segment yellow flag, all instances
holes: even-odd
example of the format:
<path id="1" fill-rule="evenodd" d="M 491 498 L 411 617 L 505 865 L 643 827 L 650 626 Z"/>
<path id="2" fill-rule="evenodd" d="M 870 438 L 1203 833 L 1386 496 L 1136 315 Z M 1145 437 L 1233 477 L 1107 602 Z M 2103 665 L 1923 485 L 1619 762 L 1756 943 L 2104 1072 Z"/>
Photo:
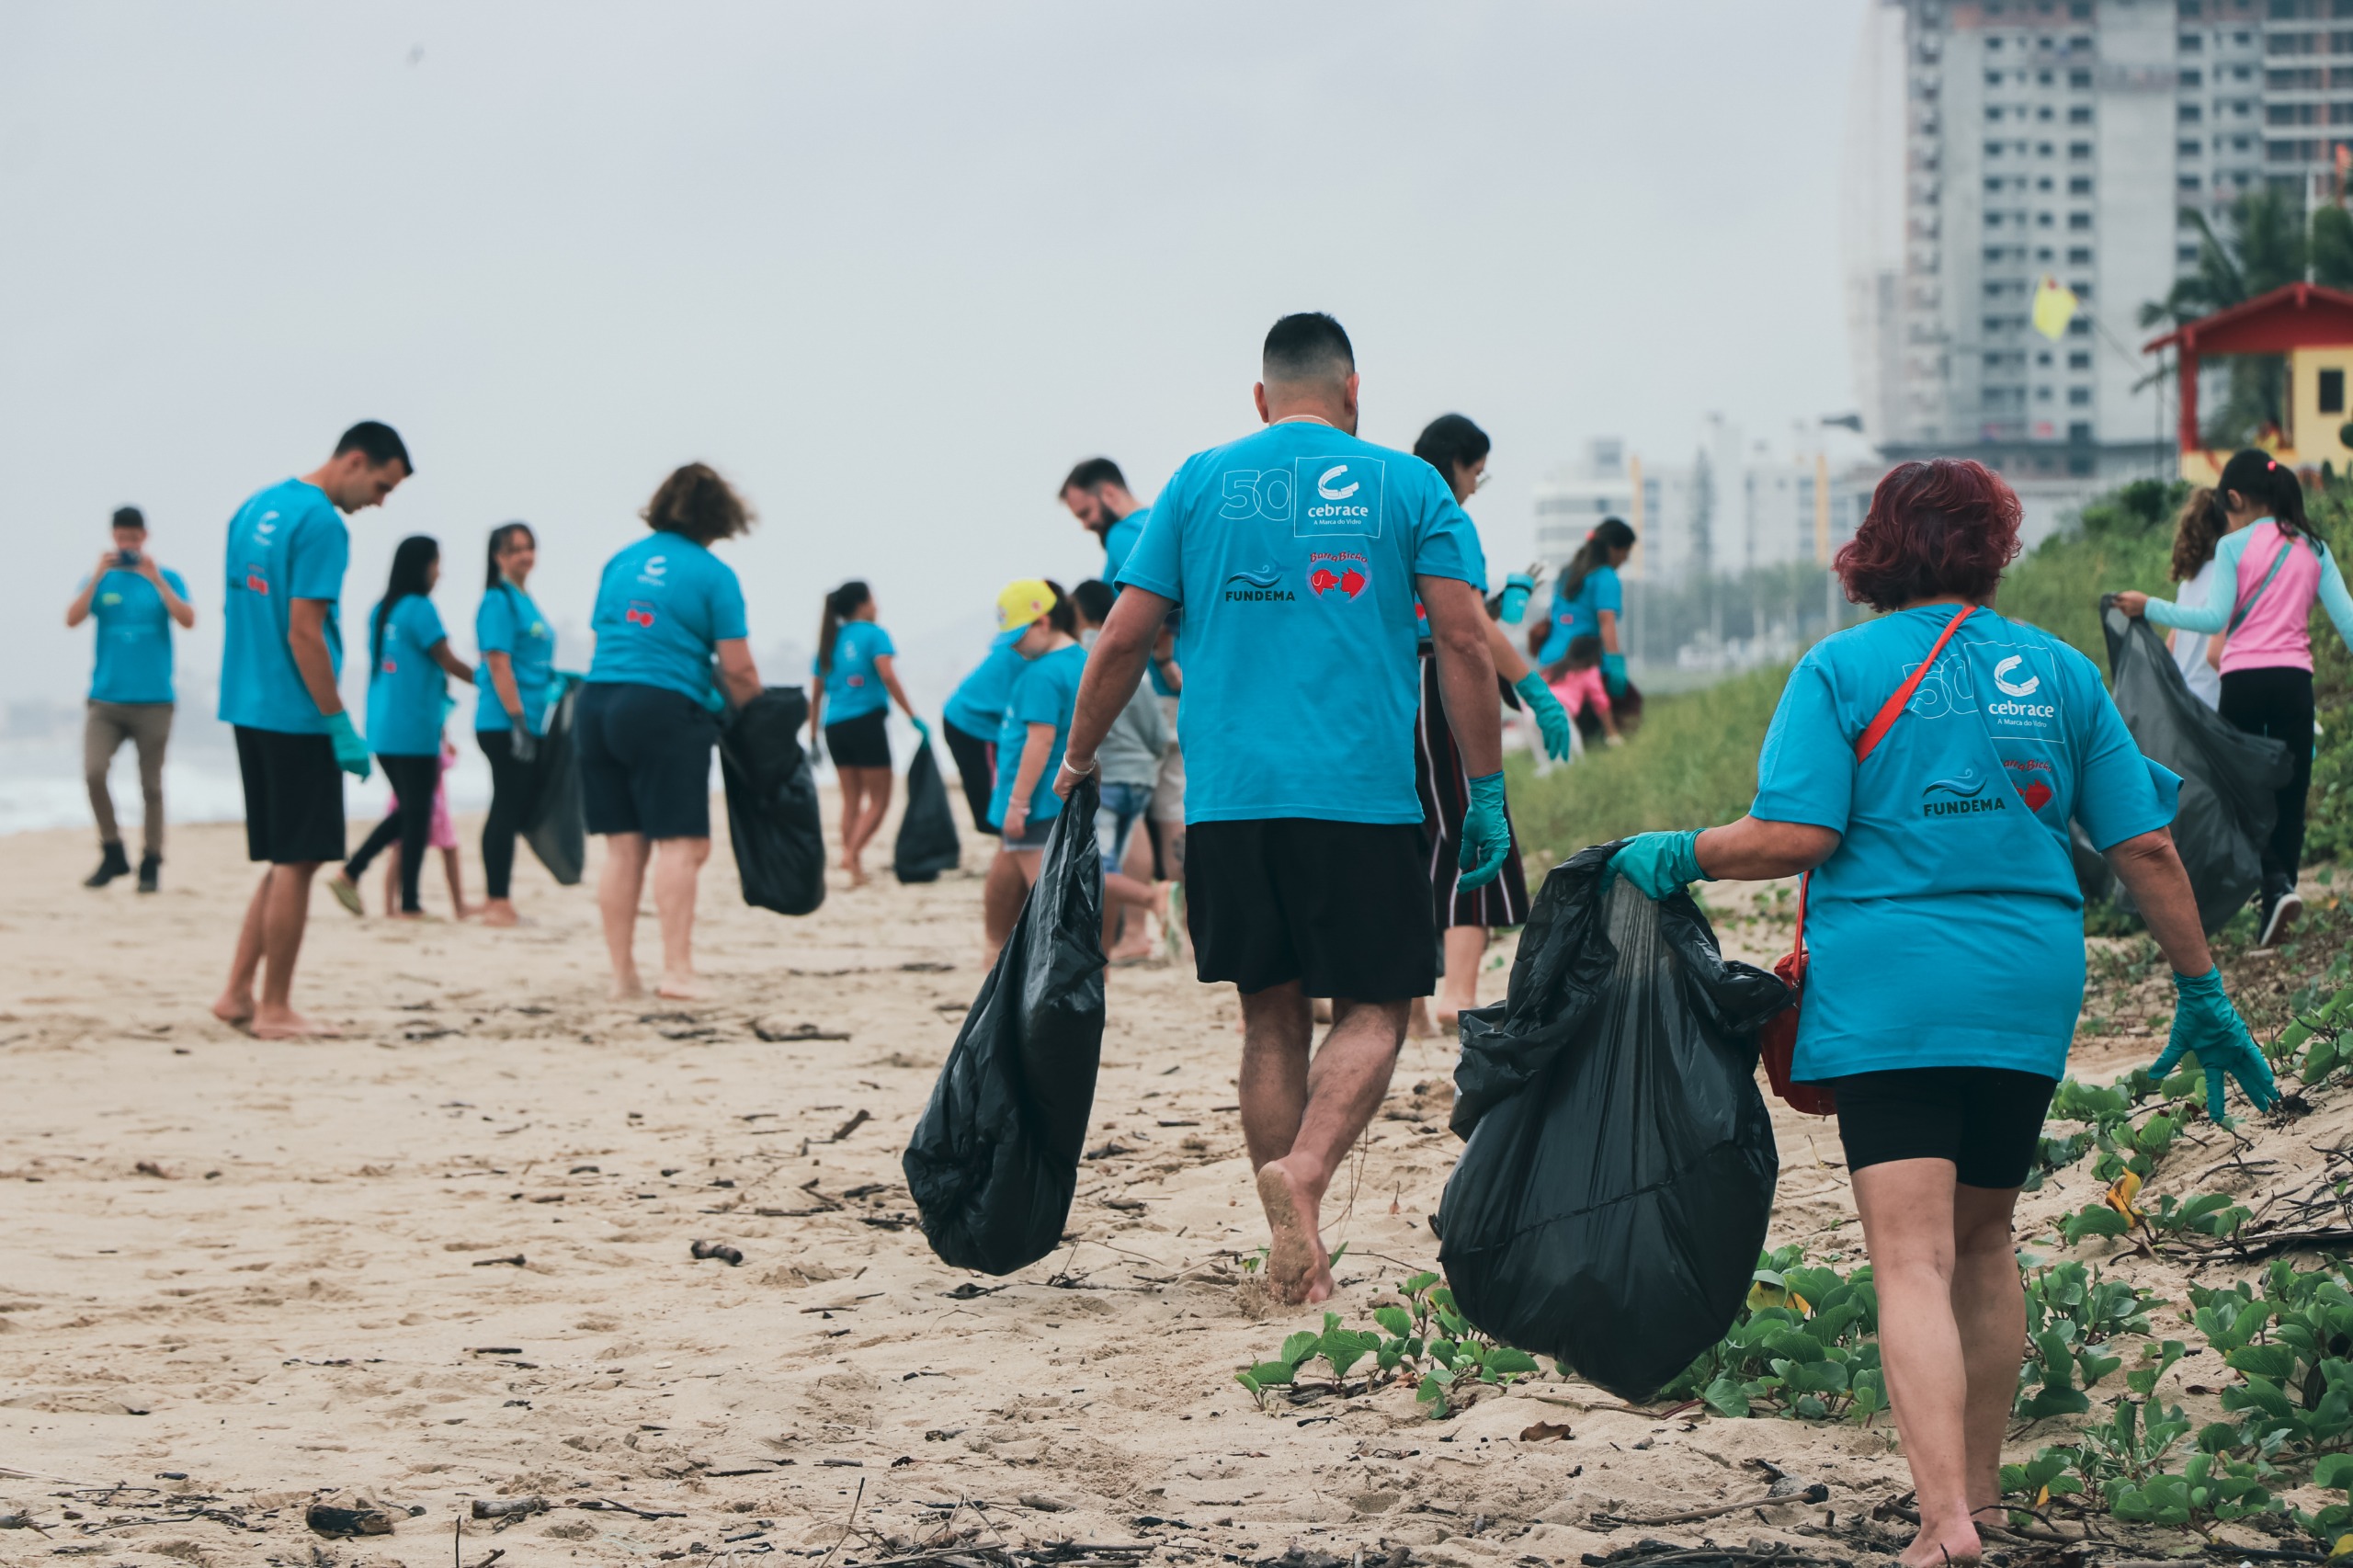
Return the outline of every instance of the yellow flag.
<path id="1" fill-rule="evenodd" d="M 2077 296 L 2071 290 L 2059 284 L 2053 277 L 2046 274 L 2040 281 L 2032 302 L 2031 318 L 2035 329 L 2050 340 L 2056 341 L 2063 335 L 2077 309 Z"/>

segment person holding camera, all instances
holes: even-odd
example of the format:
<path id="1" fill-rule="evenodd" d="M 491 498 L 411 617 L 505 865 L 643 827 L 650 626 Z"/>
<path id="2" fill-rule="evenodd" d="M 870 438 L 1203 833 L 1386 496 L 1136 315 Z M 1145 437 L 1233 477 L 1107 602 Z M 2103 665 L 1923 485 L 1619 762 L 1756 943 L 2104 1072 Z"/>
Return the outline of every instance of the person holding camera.
<path id="1" fill-rule="evenodd" d="M 131 870 L 108 783 L 112 758 L 126 741 L 135 746 L 143 801 L 142 853 L 137 881 L 140 892 L 157 892 L 165 833 L 162 768 L 175 710 L 173 627 L 192 628 L 196 615 L 181 576 L 160 567 L 146 548 L 146 525 L 139 508 L 124 506 L 112 515 L 113 542 L 65 611 L 69 629 L 94 619 L 97 623 L 96 655 L 85 730 L 85 778 L 101 841 L 102 862 L 84 885 L 99 889 Z"/>

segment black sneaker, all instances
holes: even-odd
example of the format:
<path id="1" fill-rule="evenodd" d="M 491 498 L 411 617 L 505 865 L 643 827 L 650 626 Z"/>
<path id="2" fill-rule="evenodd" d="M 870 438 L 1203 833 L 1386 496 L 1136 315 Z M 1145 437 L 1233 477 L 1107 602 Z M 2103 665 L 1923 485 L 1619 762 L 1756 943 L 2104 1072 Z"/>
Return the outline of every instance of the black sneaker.
<path id="1" fill-rule="evenodd" d="M 2275 897 L 2267 897 L 2261 912 L 2257 948 L 2272 949 L 2289 934 L 2302 908 L 2302 900 L 2291 888 Z"/>
<path id="2" fill-rule="evenodd" d="M 119 842 L 102 845 L 102 859 L 100 865 L 85 881 L 85 887 L 102 888 L 119 876 L 130 874 L 131 869 L 128 861 L 123 846 Z"/>
<path id="3" fill-rule="evenodd" d="M 160 855 L 149 854 L 143 856 L 138 869 L 137 891 L 142 893 L 153 893 L 159 891 L 159 877 L 161 859 Z"/>

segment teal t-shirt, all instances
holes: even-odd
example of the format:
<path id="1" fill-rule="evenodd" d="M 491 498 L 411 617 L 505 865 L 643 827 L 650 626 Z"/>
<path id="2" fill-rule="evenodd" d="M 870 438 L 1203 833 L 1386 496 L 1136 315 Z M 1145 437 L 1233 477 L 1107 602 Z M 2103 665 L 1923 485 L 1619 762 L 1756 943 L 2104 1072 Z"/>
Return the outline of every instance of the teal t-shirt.
<path id="1" fill-rule="evenodd" d="M 487 655 L 493 653 L 507 653 L 529 729 L 539 731 L 553 681 L 555 636 L 537 606 L 523 590 L 508 583 L 486 592 L 478 608 L 475 622 L 476 646 L 485 664 L 477 673 L 478 696 L 474 726 L 478 733 L 505 732 L 513 727 L 487 668 Z"/>
<path id="2" fill-rule="evenodd" d="M 101 575 L 92 598 L 91 615 L 97 626 L 96 653 L 89 700 L 122 704 L 169 703 L 175 701 L 172 623 L 161 594 L 143 574 L 117 568 Z M 177 573 L 163 568 L 159 574 L 185 603 L 188 592 Z"/>
<path id="3" fill-rule="evenodd" d="M 1027 805 L 1028 819 L 1035 824 L 1057 816 L 1064 802 L 1052 788 L 1064 754 L 1087 650 L 1074 644 L 1029 662 L 1014 687 L 997 737 L 997 778 L 991 804 L 991 820 L 1002 824 L 1010 802 L 1031 724 L 1052 724 L 1055 728 L 1054 744 Z"/>
<path id="4" fill-rule="evenodd" d="M 1413 734 L 1420 694 L 1415 612 L 1417 575 L 1456 578 L 1483 591 L 1485 565 L 1476 532 L 1441 477 L 1423 460 L 1358 439 L 1321 422 L 1284 422 L 1188 459 L 1160 494 L 1120 579 L 1183 605 L 1176 657 L 1184 676 L 1178 722 L 1186 758 L 1188 822 L 1294 817 L 1369 823 L 1420 823 Z"/>
<path id="5" fill-rule="evenodd" d="M 1801 1014 L 1794 1075 L 1806 1081 L 1888 1069 L 1972 1065 L 2062 1076 L 2082 1002 L 2085 976 L 2081 898 L 2069 847 L 2072 817 L 2101 850 L 2172 822 L 2179 778 L 2142 756 L 2090 661 L 2057 638 L 1981 608 L 1957 632 L 1870 759 L 1857 764 L 1855 744 L 1957 612 L 1947 604 L 1893 613 L 1824 639 L 1793 669 L 1759 755 L 1756 818 L 1827 826 L 1842 835 L 1837 850 L 1813 873 L 1805 922 L 1811 959 Z"/>
<path id="6" fill-rule="evenodd" d="M 1115 522 L 1104 531 L 1102 539 L 1106 558 L 1102 581 L 1115 585 L 1150 517 L 1150 507 L 1141 507 Z"/>
<path id="7" fill-rule="evenodd" d="M 888 709 L 888 696 L 876 665 L 876 659 L 896 653 L 889 633 L 873 621 L 851 620 L 838 626 L 829 667 L 820 668 L 813 660 L 813 673 L 823 676 L 824 695 L 824 722 L 830 723 L 847 721 Z"/>
<path id="8" fill-rule="evenodd" d="M 681 535 L 665 531 L 654 533 L 617 553 L 603 571 L 591 622 L 597 642 L 586 680 L 590 683 L 641 684 L 678 691 L 717 713 L 725 707 L 712 670 L 717 642 L 747 637 L 745 602 L 737 574 L 704 546 Z"/>
<path id="9" fill-rule="evenodd" d="M 995 735 L 1014 686 L 1029 664 L 1008 642 L 995 643 L 986 658 L 965 677 L 945 705 L 944 717 L 965 733 L 989 740 Z"/>
<path id="10" fill-rule="evenodd" d="M 378 755 L 399 756 L 435 756 L 440 751 L 447 686 L 446 674 L 428 651 L 447 637 L 443 624 L 429 598 L 413 594 L 401 597 L 385 615 L 381 604 L 369 612 L 368 624 L 373 654 L 367 706 L 367 740 Z M 376 651 L 378 615 L 383 614 L 380 651 Z"/>
<path id="11" fill-rule="evenodd" d="M 324 733 L 327 725 L 301 678 L 288 642 L 291 601 L 300 598 L 325 602 L 324 636 L 332 665 L 339 676 L 342 653 L 338 603 L 350 547 L 343 517 L 322 490 L 300 479 L 287 479 L 249 497 L 230 523 L 226 549 L 226 592 L 218 717 L 231 724 L 283 733 Z"/>
<path id="12" fill-rule="evenodd" d="M 1617 569 L 1604 565 L 1589 571 L 1574 596 L 1564 595 L 1565 575 L 1556 581 L 1551 624 L 1539 663 L 1551 665 L 1565 657 L 1574 638 L 1600 634 L 1599 612 L 1606 610 L 1623 618 L 1623 589 Z"/>

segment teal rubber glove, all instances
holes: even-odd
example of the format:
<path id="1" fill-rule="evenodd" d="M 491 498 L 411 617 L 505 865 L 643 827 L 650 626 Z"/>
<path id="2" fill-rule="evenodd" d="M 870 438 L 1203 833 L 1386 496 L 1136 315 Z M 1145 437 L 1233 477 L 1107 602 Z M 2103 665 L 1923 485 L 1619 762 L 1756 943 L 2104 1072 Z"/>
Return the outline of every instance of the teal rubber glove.
<path id="1" fill-rule="evenodd" d="M 1506 587 L 1501 596 L 1499 609 L 1500 619 L 1504 624 L 1517 626 L 1522 623 L 1527 607 L 1535 586 L 1534 579 L 1527 574 L 1514 573 L 1507 576 Z"/>
<path id="2" fill-rule="evenodd" d="M 2244 1093 L 2257 1110 L 2268 1110 L 2279 1099 L 2273 1074 L 2226 994 L 2217 967 L 2196 978 L 2176 972 L 2177 1009 L 2168 1045 L 2150 1071 L 2160 1080 L 2172 1072 L 2186 1054 L 2194 1053 L 2206 1077 L 2209 1117 L 2219 1123 L 2224 1119 L 2225 1075 L 2236 1078 Z"/>
<path id="3" fill-rule="evenodd" d="M 1612 699 L 1624 695 L 1628 686 L 1624 656 L 1620 653 L 1605 652 L 1601 656 L 1601 668 L 1606 687 Z"/>
<path id="4" fill-rule="evenodd" d="M 1498 875 L 1511 846 L 1510 831 L 1505 813 L 1504 775 L 1499 771 L 1469 780 L 1470 799 L 1464 818 L 1458 866 L 1461 873 L 1457 883 L 1458 891 L 1472 891 L 1491 883 Z"/>
<path id="5" fill-rule="evenodd" d="M 1528 705 L 1540 729 L 1547 755 L 1554 761 L 1567 760 L 1573 753 L 1573 724 L 1564 708 L 1546 685 L 1539 673 L 1531 671 L 1513 685 L 1513 688 Z"/>
<path id="6" fill-rule="evenodd" d="M 927 723 L 921 717 L 910 714 L 910 722 L 918 734 L 920 744 L 929 744 L 931 739 L 931 732 Z"/>
<path id="7" fill-rule="evenodd" d="M 327 718 L 327 733 L 338 767 L 364 781 L 371 776 L 372 765 L 366 744 L 353 723 L 347 710 Z"/>
<path id="8" fill-rule="evenodd" d="M 1608 872 L 1623 875 L 1637 889 L 1654 901 L 1668 897 L 1692 881 L 1715 880 L 1703 871 L 1696 857 L 1697 830 L 1675 832 L 1649 832 L 1636 835 L 1609 859 Z"/>

